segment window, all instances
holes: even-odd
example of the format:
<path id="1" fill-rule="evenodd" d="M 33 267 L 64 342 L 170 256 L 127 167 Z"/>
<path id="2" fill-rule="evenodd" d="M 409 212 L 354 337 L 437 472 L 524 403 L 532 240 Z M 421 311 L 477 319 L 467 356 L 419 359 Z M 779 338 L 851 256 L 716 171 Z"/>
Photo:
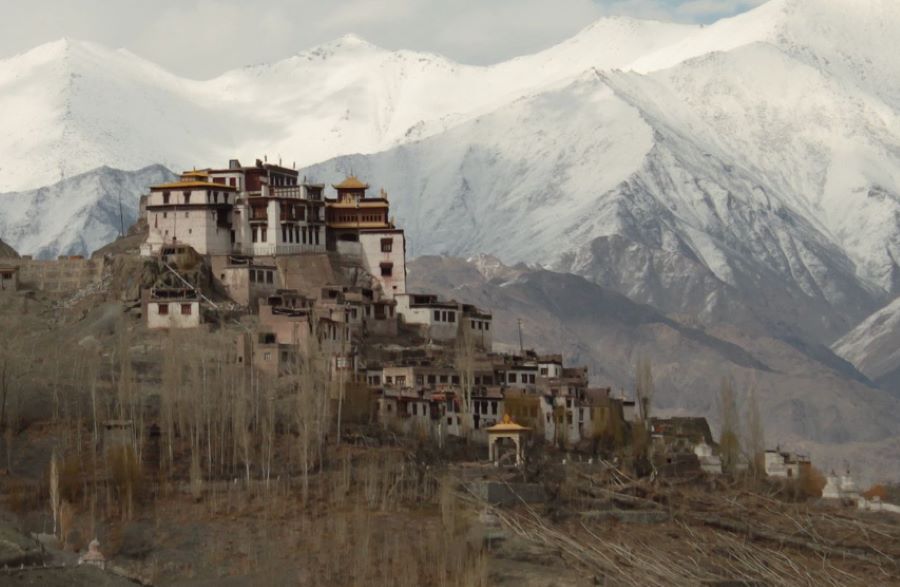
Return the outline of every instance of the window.
<path id="1" fill-rule="evenodd" d="M 263 360 L 268 361 L 272 360 L 271 359 L 271 352 L 267 351 L 263 353 Z"/>
<path id="2" fill-rule="evenodd" d="M 412 403 L 412 413 L 413 415 L 417 415 L 417 410 L 418 406 L 416 403 Z"/>
<path id="3" fill-rule="evenodd" d="M 436 322 L 439 322 L 441 319 L 441 312 L 438 310 L 434 310 L 433 315 L 434 313 L 434 318 L 432 319 Z"/>
<path id="4" fill-rule="evenodd" d="M 460 382 L 460 378 L 458 375 L 455 375 L 451 376 L 451 382 L 454 384 L 458 385 Z"/>
<path id="5" fill-rule="evenodd" d="M 536 376 L 533 374 L 529 374 L 529 383 L 534 384 L 536 380 Z"/>
<path id="6" fill-rule="evenodd" d="M 184 315 L 188 315 L 188 316 L 192 314 L 192 309 L 191 304 L 181 304 L 181 314 Z"/>
<path id="7" fill-rule="evenodd" d="M 497 415 L 498 413 L 498 408 L 496 400 L 491 402 L 491 407 L 492 415 Z"/>
<path id="8" fill-rule="evenodd" d="M 447 425 L 449 426 L 453 424 L 453 418 L 454 417 L 450 416 L 448 417 L 447 418 Z"/>
<path id="9" fill-rule="evenodd" d="M 381 263 L 380 267 L 381 271 L 381 276 L 388 277 L 392 276 L 393 263 Z"/>
<path id="10" fill-rule="evenodd" d="M 266 272 L 266 283 L 271 284 L 273 284 L 274 276 L 274 272 L 268 271 L 270 272 Z"/>
<path id="11" fill-rule="evenodd" d="M 514 373 L 509 373 L 508 376 L 508 382 L 511 383 L 516 383 L 517 381 L 517 375 Z"/>
<path id="12" fill-rule="evenodd" d="M 189 217 L 189 212 L 186 211 L 184 214 L 184 215 L 186 218 Z"/>
<path id="13" fill-rule="evenodd" d="M 451 312 L 448 313 L 449 320 L 447 320 L 451 323 L 455 323 L 456 321 L 456 313 L 451 311 Z"/>
<path id="14" fill-rule="evenodd" d="M 164 205 L 168 205 L 170 202 L 170 192 L 165 191 L 167 192 L 163 192 L 162 196 L 163 202 Z"/>
<path id="15" fill-rule="evenodd" d="M 158 314 L 161 315 L 168 315 L 169 313 L 169 309 L 168 304 L 158 304 Z"/>
<path id="16" fill-rule="evenodd" d="M 484 330 L 486 331 L 490 329 L 490 322 L 485 322 L 484 325 Z"/>
<path id="17" fill-rule="evenodd" d="M 184 191 L 183 194 L 183 198 L 184 204 L 188 204 L 190 203 L 191 193 L 190 191 Z"/>
<path id="18" fill-rule="evenodd" d="M 381 251 L 387 253 L 392 252 L 393 238 L 385 238 L 381 240 Z"/>
<path id="19" fill-rule="evenodd" d="M 444 383 L 444 384 L 448 383 L 448 376 L 446 375 L 441 375 L 440 378 L 440 383 Z"/>
<path id="20" fill-rule="evenodd" d="M 427 376 L 427 381 L 429 384 L 433 384 L 437 383 L 437 377 L 435 374 L 431 374 Z"/>
<path id="21" fill-rule="evenodd" d="M 163 212 L 163 218 L 166 219 L 167 217 L 167 212 Z"/>

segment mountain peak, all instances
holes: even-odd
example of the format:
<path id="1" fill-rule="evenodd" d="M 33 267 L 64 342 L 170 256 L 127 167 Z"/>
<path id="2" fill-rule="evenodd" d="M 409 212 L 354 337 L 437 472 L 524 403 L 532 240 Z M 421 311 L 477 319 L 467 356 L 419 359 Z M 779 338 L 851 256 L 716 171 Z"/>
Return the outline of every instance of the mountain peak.
<path id="1" fill-rule="evenodd" d="M 357 35 L 352 33 L 348 33 L 338 38 L 328 42 L 323 43 L 301 52 L 300 55 L 305 56 L 313 56 L 325 58 L 335 54 L 346 53 L 355 53 L 363 51 L 378 51 L 380 48 Z"/>
<path id="2" fill-rule="evenodd" d="M 336 39 L 333 43 L 337 45 L 348 47 L 375 46 L 354 33 L 348 33 Z"/>

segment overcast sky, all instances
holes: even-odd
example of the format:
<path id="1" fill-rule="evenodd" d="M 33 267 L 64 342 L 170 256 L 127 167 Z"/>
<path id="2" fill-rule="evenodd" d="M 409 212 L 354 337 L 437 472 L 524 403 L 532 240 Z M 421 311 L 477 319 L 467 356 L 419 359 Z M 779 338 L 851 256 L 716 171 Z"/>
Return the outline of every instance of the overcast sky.
<path id="1" fill-rule="evenodd" d="M 752 8 L 765 0 L 1 0 L 3 29 L 0 39 L 0 57 L 10 56 L 63 37 L 93 41 L 115 48 L 124 47 L 179 74 L 196 78 L 210 78 L 228 69 L 281 58 L 351 32 L 380 46 L 437 52 L 464 63 L 485 64 L 540 50 L 568 37 L 602 16 L 616 14 L 686 22 L 708 22 Z"/>

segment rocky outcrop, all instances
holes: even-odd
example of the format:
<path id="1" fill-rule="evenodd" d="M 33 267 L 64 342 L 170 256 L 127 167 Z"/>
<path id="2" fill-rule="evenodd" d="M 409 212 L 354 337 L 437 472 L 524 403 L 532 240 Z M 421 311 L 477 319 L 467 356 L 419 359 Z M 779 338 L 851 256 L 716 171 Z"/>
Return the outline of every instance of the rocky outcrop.
<path id="1" fill-rule="evenodd" d="M 19 258 L 18 253 L 10 246 L 5 243 L 0 238 L 0 259 L 7 258 Z"/>

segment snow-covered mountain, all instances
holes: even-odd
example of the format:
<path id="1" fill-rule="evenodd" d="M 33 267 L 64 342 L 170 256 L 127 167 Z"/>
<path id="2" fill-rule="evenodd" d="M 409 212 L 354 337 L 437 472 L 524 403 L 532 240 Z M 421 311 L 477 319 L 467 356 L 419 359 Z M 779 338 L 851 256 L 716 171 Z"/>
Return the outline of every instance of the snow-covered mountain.
<path id="1" fill-rule="evenodd" d="M 610 18 L 595 23 L 570 40 L 541 53 L 489 67 L 462 66 L 437 55 L 380 49 L 351 34 L 284 60 L 228 72 L 212 80 L 196 81 L 178 77 L 125 50 L 112 50 L 93 43 L 63 39 L 0 62 L 0 128 L 7 130 L 0 138 L 0 190 L 7 191 L 33 188 L 104 165 L 128 170 L 158 163 L 174 168 L 237 156 L 252 160 L 263 152 L 305 165 L 350 152 L 374 152 L 408 140 L 432 134 L 479 113 L 490 111 L 536 89 L 566 80 L 591 67 L 615 68 L 684 37 L 694 28 L 688 26 Z"/>
<path id="2" fill-rule="evenodd" d="M 900 297 L 873 314 L 836 342 L 832 347 L 836 353 L 853 364 L 862 372 L 885 389 L 890 391 L 900 398 Z"/>
<path id="3" fill-rule="evenodd" d="M 487 67 L 459 65 L 437 55 L 383 50 L 351 35 L 281 61 L 232 71 L 208 81 L 183 80 L 128 52 L 64 40 L 0 62 L 0 127 L 14 131 L 0 134 L 0 192 L 44 185 L 104 165 L 128 170 L 159 162 L 175 170 L 240 157 L 251 160 L 261 153 L 310 166 L 305 172 L 327 181 L 351 169 L 390 190 L 397 218 L 409 231 L 411 252 L 494 253 L 507 262 L 527 261 L 575 272 L 661 309 L 713 323 L 723 319 L 821 341 L 833 341 L 900 291 L 900 56 L 889 50 L 900 27 L 900 5 L 891 0 L 772 0 L 753 11 L 703 27 L 616 18 L 599 20 L 571 39 L 542 52 Z M 56 251 L 54 243 L 75 241 L 51 230 L 27 241 L 26 215 L 12 222 L 6 195 L 0 202 L 2 235 L 21 252 Z M 65 217 L 49 224 L 65 227 Z"/>
<path id="4" fill-rule="evenodd" d="M 0 232 L 18 251 L 33 254 L 38 258 L 54 258 L 60 254 L 90 253 L 108 243 L 124 232 L 137 220 L 139 195 L 146 191 L 148 185 L 168 181 L 174 178 L 172 173 L 159 164 L 136 171 L 128 172 L 105 167 L 65 179 L 47 187 L 19 193 L 0 193 Z"/>
<path id="5" fill-rule="evenodd" d="M 327 180 L 350 168 L 377 180 L 393 193 L 398 218 L 410 227 L 413 252 L 465 255 L 489 250 L 509 262 L 536 262 L 583 275 L 668 311 L 698 316 L 708 323 L 738 317 L 742 323 L 764 322 L 767 327 L 785 325 L 784 334 L 828 341 L 845 332 L 900 289 L 900 121 L 897 106 L 900 58 L 884 50 L 900 27 L 900 4 L 876 0 L 773 0 L 759 9 L 694 32 L 665 49 L 637 59 L 624 71 L 594 70 L 570 82 L 521 99 L 430 138 L 369 156 L 350 156 L 313 167 L 308 173 Z"/>

